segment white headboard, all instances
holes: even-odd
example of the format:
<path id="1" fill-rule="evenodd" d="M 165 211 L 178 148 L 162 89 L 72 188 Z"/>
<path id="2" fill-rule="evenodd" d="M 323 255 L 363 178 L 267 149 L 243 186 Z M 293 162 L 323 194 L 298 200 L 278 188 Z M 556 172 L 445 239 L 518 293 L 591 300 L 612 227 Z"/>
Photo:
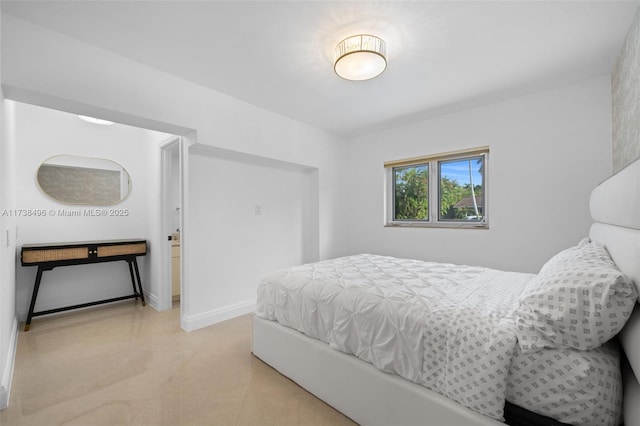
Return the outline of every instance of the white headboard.
<path id="1" fill-rule="evenodd" d="M 638 160 L 606 180 L 593 190 L 590 201 L 590 211 L 595 222 L 590 229 L 590 238 L 604 244 L 618 268 L 632 280 L 640 294 L 640 160 Z M 625 377 L 624 426 L 640 426 L 640 385 L 637 380 L 640 376 L 640 305 L 636 304 L 635 310 L 619 336 L 621 343 L 633 372 Z"/>

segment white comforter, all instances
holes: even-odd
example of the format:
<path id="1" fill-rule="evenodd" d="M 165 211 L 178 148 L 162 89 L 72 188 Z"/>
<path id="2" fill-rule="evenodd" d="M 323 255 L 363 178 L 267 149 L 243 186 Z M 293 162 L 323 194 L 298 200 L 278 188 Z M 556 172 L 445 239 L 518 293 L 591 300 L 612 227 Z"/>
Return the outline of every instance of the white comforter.
<path id="1" fill-rule="evenodd" d="M 502 420 L 507 376 L 511 359 L 516 343 L 513 321 L 510 317 L 526 284 L 534 275 L 499 271 L 486 268 L 454 265 L 363 254 L 298 266 L 279 271 L 264 278 L 258 289 L 257 315 L 295 329 L 311 337 L 324 341 L 336 349 L 356 356 L 387 372 L 397 374 L 440 393 L 479 413 Z"/>

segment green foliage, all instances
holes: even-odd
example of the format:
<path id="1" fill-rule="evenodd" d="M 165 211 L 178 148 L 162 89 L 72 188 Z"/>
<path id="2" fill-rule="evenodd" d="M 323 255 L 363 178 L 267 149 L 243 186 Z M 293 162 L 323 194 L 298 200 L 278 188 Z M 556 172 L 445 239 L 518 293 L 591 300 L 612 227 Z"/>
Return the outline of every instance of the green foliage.
<path id="1" fill-rule="evenodd" d="M 395 220 L 421 220 L 428 219 L 428 169 L 426 165 L 421 166 L 412 166 L 394 169 L 395 189 Z"/>
<path id="2" fill-rule="evenodd" d="M 394 220 L 428 220 L 428 166 L 424 165 L 395 168 L 393 172 L 395 184 L 395 207 Z M 472 196 L 471 184 L 467 183 L 461 186 L 456 180 L 442 175 L 439 184 L 440 219 L 449 220 L 464 220 L 469 216 L 475 216 L 476 212 L 473 207 L 454 208 L 463 198 Z M 483 187 L 480 183 L 472 187 L 477 199 L 482 199 Z M 479 206 L 479 216 L 482 216 L 482 206 Z"/>
<path id="3" fill-rule="evenodd" d="M 447 177 L 442 177 L 440 181 L 440 214 L 442 218 L 449 219 L 456 219 L 456 210 L 453 206 L 461 200 L 465 195 L 465 189 L 458 184 L 456 180 L 452 180 Z"/>

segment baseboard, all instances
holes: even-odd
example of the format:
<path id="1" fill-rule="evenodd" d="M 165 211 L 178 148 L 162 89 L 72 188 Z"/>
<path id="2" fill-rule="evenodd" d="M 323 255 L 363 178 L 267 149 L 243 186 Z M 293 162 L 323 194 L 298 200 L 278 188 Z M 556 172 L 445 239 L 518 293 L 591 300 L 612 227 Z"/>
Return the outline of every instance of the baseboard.
<path id="1" fill-rule="evenodd" d="M 155 293 L 151 293 L 146 290 L 143 290 L 144 295 L 146 304 L 149 305 L 155 309 L 155 310 L 160 311 L 159 307 L 158 298 L 156 294 Z"/>
<path id="2" fill-rule="evenodd" d="M 256 308 L 256 299 L 252 299 L 216 309 L 196 315 L 183 315 L 181 321 L 181 327 L 186 331 L 192 331 L 211 325 L 230 319 L 253 312 Z"/>
<path id="3" fill-rule="evenodd" d="M 7 361 L 3 367 L 3 370 L 0 385 L 0 410 L 8 407 L 9 403 L 11 387 L 15 363 L 16 352 L 17 350 L 18 322 L 17 316 L 14 320 L 12 327 L 11 335 L 8 347 Z"/>

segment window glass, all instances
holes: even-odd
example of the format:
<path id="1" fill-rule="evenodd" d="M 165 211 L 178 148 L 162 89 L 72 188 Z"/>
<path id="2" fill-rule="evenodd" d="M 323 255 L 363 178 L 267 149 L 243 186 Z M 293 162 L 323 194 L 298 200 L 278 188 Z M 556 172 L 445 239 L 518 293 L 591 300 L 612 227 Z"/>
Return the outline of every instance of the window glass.
<path id="1" fill-rule="evenodd" d="M 489 229 L 487 173 L 489 159 L 489 146 L 385 162 L 385 226 L 465 228 Z"/>
<path id="2" fill-rule="evenodd" d="M 428 220 L 429 214 L 428 205 L 429 193 L 428 195 L 429 177 L 428 164 L 420 164 L 393 168 L 393 191 L 394 205 L 393 220 Z"/>
<path id="3" fill-rule="evenodd" d="M 439 221 L 482 221 L 484 216 L 484 157 L 479 156 L 438 162 L 439 172 Z"/>

